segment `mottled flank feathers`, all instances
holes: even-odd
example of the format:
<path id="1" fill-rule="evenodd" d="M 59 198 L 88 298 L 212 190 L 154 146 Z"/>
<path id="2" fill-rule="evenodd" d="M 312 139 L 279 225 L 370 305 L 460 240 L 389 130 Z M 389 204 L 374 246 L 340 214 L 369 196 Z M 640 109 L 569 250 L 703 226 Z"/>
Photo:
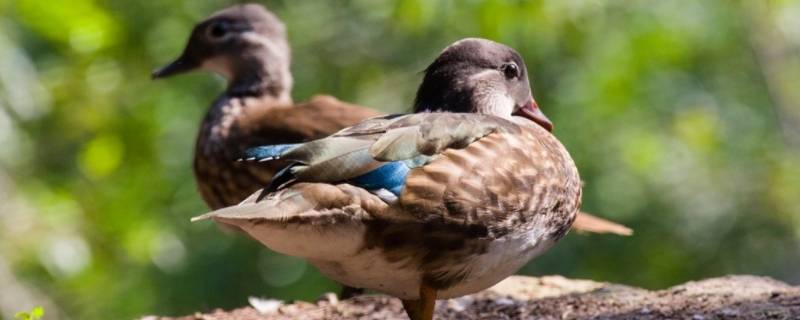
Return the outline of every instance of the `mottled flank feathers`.
<path id="1" fill-rule="evenodd" d="M 276 102 L 266 98 L 242 97 L 224 97 L 213 107 L 202 124 L 196 145 L 194 167 L 200 193 L 208 205 L 214 209 L 237 204 L 254 192 L 269 184 L 272 177 L 287 163 L 279 162 L 256 164 L 237 161 L 248 148 L 263 145 L 295 143 L 321 138 L 369 117 L 377 115 L 375 111 L 343 102 L 329 96 L 318 96 L 307 102 L 293 105 Z"/>

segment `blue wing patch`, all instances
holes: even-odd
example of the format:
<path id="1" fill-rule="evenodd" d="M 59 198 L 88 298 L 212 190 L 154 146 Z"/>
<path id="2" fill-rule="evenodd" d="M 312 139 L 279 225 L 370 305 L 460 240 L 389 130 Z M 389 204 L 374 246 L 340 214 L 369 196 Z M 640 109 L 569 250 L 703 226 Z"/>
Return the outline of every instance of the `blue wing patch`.
<path id="1" fill-rule="evenodd" d="M 374 190 L 385 189 L 399 197 L 405 185 L 406 178 L 410 170 L 406 163 L 399 161 L 387 163 L 371 171 L 347 181 L 347 183 L 372 191 Z"/>
<path id="2" fill-rule="evenodd" d="M 409 164 L 405 161 L 396 161 L 386 163 L 375 169 L 359 176 L 343 182 L 374 192 L 383 189 L 399 197 L 405 185 L 406 178 L 410 170 Z M 278 145 L 261 146 L 248 149 L 244 152 L 242 159 L 249 161 L 257 161 L 262 162 L 280 159 L 285 153 L 299 144 L 282 144 Z M 294 181 L 294 177 L 291 173 L 291 167 L 297 164 L 297 162 L 286 167 L 273 177 L 269 186 L 263 189 L 260 198 L 269 193 L 279 189 L 284 185 Z"/>
<path id="3" fill-rule="evenodd" d="M 261 162 L 279 159 L 285 152 L 293 147 L 297 146 L 299 144 L 281 144 L 277 145 L 272 145 L 255 147 L 247 149 L 243 154 L 242 159 L 249 161 L 257 161 Z"/>

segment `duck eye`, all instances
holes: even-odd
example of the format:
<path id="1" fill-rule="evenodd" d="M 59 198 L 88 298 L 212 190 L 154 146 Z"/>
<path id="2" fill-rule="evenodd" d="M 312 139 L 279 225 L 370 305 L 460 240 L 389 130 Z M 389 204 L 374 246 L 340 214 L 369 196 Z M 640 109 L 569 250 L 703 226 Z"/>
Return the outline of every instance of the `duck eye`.
<path id="1" fill-rule="evenodd" d="M 212 24 L 208 27 L 207 31 L 208 35 L 212 38 L 217 39 L 221 38 L 228 34 L 230 30 L 230 24 L 224 21 L 220 21 Z"/>
<path id="2" fill-rule="evenodd" d="M 507 79 L 513 79 L 519 77 L 519 70 L 518 66 L 514 63 L 507 63 L 501 66 L 501 70 L 504 74 Z"/>

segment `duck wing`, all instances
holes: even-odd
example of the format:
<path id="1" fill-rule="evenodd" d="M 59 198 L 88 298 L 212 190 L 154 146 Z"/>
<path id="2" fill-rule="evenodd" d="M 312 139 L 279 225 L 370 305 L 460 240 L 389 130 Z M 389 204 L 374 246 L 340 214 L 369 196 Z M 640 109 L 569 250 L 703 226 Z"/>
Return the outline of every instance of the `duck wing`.
<path id="1" fill-rule="evenodd" d="M 513 128 L 508 120 L 490 116 L 447 113 L 422 113 L 406 115 L 390 115 L 368 119 L 356 125 L 342 130 L 328 137 L 306 143 L 287 145 L 271 145 L 252 148 L 245 152 L 244 158 L 253 161 L 264 161 L 281 160 L 290 162 L 291 169 L 282 172 L 292 178 L 277 175 L 275 179 L 283 181 L 327 182 L 331 183 L 349 181 L 371 172 L 389 163 L 403 161 L 405 167 L 410 168 L 424 165 L 429 157 L 447 148 L 461 148 L 493 131 Z M 376 178 L 397 180 L 396 173 L 403 173 L 408 170 L 383 170 L 393 174 Z"/>
<path id="2" fill-rule="evenodd" d="M 261 145 L 300 143 L 328 136 L 368 118 L 378 115 L 377 111 L 340 101 L 330 96 L 315 96 L 309 101 L 287 106 L 273 101 L 250 97 L 244 98 L 225 98 L 217 102 L 228 104 L 228 110 L 237 110 L 219 118 L 209 115 L 202 126 L 197 140 L 194 161 L 194 170 L 201 196 L 210 207 L 214 209 L 237 204 L 254 192 L 264 187 L 287 163 L 278 161 L 271 163 L 250 164 L 235 161 L 249 148 Z"/>

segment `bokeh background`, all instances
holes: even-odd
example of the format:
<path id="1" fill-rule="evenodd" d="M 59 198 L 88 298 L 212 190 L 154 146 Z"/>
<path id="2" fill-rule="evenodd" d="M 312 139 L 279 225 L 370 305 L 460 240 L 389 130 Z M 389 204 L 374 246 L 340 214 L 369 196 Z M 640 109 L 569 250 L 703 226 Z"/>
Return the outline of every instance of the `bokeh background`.
<path id="1" fill-rule="evenodd" d="M 528 63 L 537 100 L 556 125 L 556 133 L 577 161 L 585 184 L 584 209 L 623 222 L 637 230 L 634 237 L 571 235 L 520 273 L 537 275 L 557 274 L 659 289 L 688 280 L 733 273 L 768 275 L 793 284 L 800 284 L 800 1 L 588 1 L 581 0 L 515 1 L 265 1 L 287 23 L 294 52 L 295 98 L 300 101 L 320 92 L 389 112 L 409 109 L 422 69 L 449 43 L 465 36 L 481 36 L 505 43 L 519 50 Z M 313 299 L 338 287 L 302 261 L 271 253 L 243 236 L 224 233 L 210 223 L 189 224 L 188 217 L 204 212 L 190 169 L 194 137 L 205 110 L 225 85 L 216 75 L 196 74 L 155 82 L 149 79 L 149 71 L 179 54 L 194 22 L 227 5 L 219 1 L 165 1 L 73 0 L 67 3 L 33 0 L 0 0 L 0 319 L 10 319 L 13 313 L 43 304 L 49 318 L 95 319 L 130 318 L 146 314 L 179 315 L 218 307 L 229 308 L 245 305 L 248 295 L 286 299 Z"/>

